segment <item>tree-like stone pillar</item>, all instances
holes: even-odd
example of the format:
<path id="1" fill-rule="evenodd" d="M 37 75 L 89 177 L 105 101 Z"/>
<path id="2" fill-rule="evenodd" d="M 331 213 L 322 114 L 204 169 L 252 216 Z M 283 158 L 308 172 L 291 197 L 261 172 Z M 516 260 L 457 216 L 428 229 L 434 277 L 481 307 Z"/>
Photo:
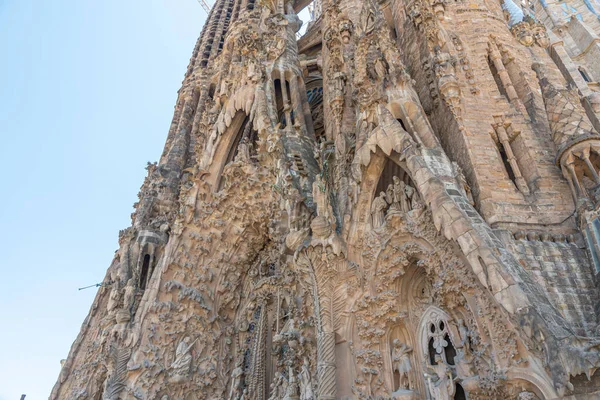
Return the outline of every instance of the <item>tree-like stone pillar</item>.
<path id="1" fill-rule="evenodd" d="M 318 400 L 332 400 L 336 398 L 336 372 L 335 349 L 335 332 L 320 332 L 317 337 L 318 341 L 317 353 L 318 359 L 317 367 L 319 384 L 318 395 Z"/>

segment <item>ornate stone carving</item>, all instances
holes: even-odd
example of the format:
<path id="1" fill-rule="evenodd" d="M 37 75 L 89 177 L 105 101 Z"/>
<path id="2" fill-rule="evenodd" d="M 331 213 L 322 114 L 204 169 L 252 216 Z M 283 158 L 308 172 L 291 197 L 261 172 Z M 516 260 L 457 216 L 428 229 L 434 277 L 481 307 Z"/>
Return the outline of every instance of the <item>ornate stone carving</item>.
<path id="1" fill-rule="evenodd" d="M 409 374 L 412 369 L 409 356 L 413 349 L 405 344 L 401 342 L 397 339 L 395 339 L 393 345 L 394 343 L 394 348 L 392 354 L 392 359 L 394 366 L 394 371 L 398 372 L 400 381 L 398 389 L 405 390 L 411 389 L 410 384 L 409 378 Z"/>
<path id="2" fill-rule="evenodd" d="M 595 249 L 594 238 L 600 147 L 595 144 L 596 134 L 577 93 L 559 86 L 559 71 L 539 75 L 541 97 L 526 71 L 535 57 L 554 68 L 544 48 L 548 39 L 541 27 L 528 21 L 511 29 L 530 49 L 519 47 L 493 5 L 474 8 L 459 2 L 331 1 L 300 40 L 296 1 L 216 2 L 180 93 L 164 153 L 158 164 L 149 164 L 131 227 L 122 232 L 114 262 L 62 370 L 51 398 L 103 398 L 269 400 L 398 399 L 450 399 L 463 394 L 471 400 L 515 398 L 531 389 L 547 398 L 593 396 L 598 389 L 592 373 L 600 364 L 592 307 L 597 298 L 590 261 L 582 248 Z M 540 175 L 515 174 L 516 190 L 488 160 L 503 152 L 512 169 L 540 166 Z M 547 162 L 556 144 L 565 180 Z M 574 219 L 568 184 L 576 196 L 587 198 Z M 593 379 L 584 385 L 576 376 L 585 373 Z M 564 275 L 577 280 L 577 294 Z"/>
<path id="3" fill-rule="evenodd" d="M 547 33 L 546 28 L 543 24 L 537 22 L 528 16 L 523 21 L 513 25 L 510 30 L 517 40 L 523 45 L 529 47 L 533 46 L 534 44 L 542 48 L 547 48 L 550 44 L 550 40 Z"/>

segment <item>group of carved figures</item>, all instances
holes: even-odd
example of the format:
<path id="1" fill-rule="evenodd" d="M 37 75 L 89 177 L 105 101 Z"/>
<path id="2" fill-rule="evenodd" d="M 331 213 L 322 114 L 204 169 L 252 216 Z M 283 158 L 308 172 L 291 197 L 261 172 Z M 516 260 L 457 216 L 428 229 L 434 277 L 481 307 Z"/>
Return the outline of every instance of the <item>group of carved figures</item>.
<path id="1" fill-rule="evenodd" d="M 273 379 L 270 385 L 269 395 L 268 400 L 315 400 L 316 398 L 311 375 L 310 365 L 307 357 L 303 357 L 303 363 L 297 375 L 293 366 L 298 360 L 294 355 L 299 342 L 305 341 L 300 332 L 295 326 L 295 322 L 293 318 L 289 318 L 284 325 L 280 332 L 273 337 L 273 354 L 281 354 L 281 345 L 287 343 L 288 350 L 286 360 L 282 363 L 287 366 L 287 377 L 283 370 L 275 371 Z M 254 372 L 244 370 L 243 358 L 240 358 L 231 374 L 231 384 L 227 399 L 230 400 L 248 400 L 256 393 L 249 393 L 244 376 L 252 374 Z"/>
<path id="2" fill-rule="evenodd" d="M 300 373 L 296 375 L 292 366 L 288 367 L 288 379 L 280 372 L 276 373 L 273 383 L 270 385 L 271 393 L 269 400 L 314 400 L 315 397 L 312 385 L 312 381 L 308 361 L 305 357 Z"/>
<path id="3" fill-rule="evenodd" d="M 386 213 L 391 212 L 407 213 L 414 210 L 423 208 L 420 198 L 416 190 L 408 184 L 402 181 L 397 176 L 393 176 L 393 184 L 390 184 L 385 192 L 383 191 L 373 200 L 371 208 L 372 224 L 374 228 L 380 228 L 385 222 Z"/>
<path id="4" fill-rule="evenodd" d="M 459 381 L 464 389 L 475 389 L 478 384 L 478 378 L 474 373 L 471 364 L 472 359 L 470 345 L 470 334 L 462 319 L 457 320 L 457 330 L 459 337 L 455 348 L 450 338 L 443 333 L 448 331 L 444 329 L 441 335 L 445 335 L 431 338 L 433 342 L 428 351 L 433 351 L 431 365 L 424 365 L 423 375 L 425 379 L 426 387 L 433 399 L 440 400 L 451 400 L 458 389 L 455 382 Z M 398 380 L 394 387 L 393 399 L 411 398 L 410 394 L 416 389 L 415 382 L 411 381 L 411 374 L 413 370 L 411 359 L 412 347 L 398 339 L 394 339 L 392 345 L 391 356 L 393 372 L 397 374 Z M 442 356 L 445 351 L 446 347 L 452 347 L 456 353 L 451 363 Z"/>

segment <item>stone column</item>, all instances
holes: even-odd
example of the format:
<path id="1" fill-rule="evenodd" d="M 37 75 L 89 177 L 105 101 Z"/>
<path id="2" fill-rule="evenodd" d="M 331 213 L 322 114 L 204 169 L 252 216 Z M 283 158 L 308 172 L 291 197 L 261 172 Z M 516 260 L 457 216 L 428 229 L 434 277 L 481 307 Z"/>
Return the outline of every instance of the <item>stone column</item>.
<path id="1" fill-rule="evenodd" d="M 530 194 L 530 191 L 526 182 L 521 173 L 520 168 L 513 151 L 504 125 L 503 121 L 496 124 L 495 128 L 500 144 L 504 149 L 507 156 L 508 161 L 513 171 L 515 177 L 515 181 L 516 185 L 521 192 L 525 194 Z"/>
<path id="2" fill-rule="evenodd" d="M 317 355 L 318 359 L 317 370 L 319 383 L 318 394 L 318 400 L 332 400 L 336 398 L 336 372 L 335 349 L 335 332 L 320 332 L 317 338 L 318 342 Z"/>
<path id="3" fill-rule="evenodd" d="M 506 92 L 510 102 L 521 112 L 524 117 L 528 117 L 528 114 L 515 89 L 513 85 L 509 75 L 502 61 L 502 57 L 495 43 L 490 43 L 489 47 L 490 57 L 498 73 L 499 77 Z"/>

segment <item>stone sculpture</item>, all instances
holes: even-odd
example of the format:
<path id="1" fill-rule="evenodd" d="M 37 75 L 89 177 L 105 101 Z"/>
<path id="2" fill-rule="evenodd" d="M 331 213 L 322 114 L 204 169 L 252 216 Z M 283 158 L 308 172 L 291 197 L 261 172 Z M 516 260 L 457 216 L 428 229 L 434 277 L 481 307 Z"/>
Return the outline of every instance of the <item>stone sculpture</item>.
<path id="1" fill-rule="evenodd" d="M 409 354 L 413 351 L 412 347 L 408 346 L 404 343 L 403 343 L 398 339 L 394 339 L 393 345 L 392 360 L 394 364 L 394 371 L 398 372 L 399 376 L 399 387 L 396 389 L 410 389 L 410 382 L 409 375 L 412 369 L 411 367 L 410 358 Z"/>
<path id="2" fill-rule="evenodd" d="M 192 343 L 190 338 L 186 336 L 178 345 L 175 354 L 175 359 L 172 363 L 170 367 L 174 375 L 179 378 L 183 378 L 187 376 L 189 372 L 192 361 L 192 357 L 191 350 L 197 339 Z"/>
<path id="3" fill-rule="evenodd" d="M 452 399 L 455 391 L 455 388 L 451 371 L 446 363 L 442 359 L 440 355 L 436 355 L 435 360 L 436 364 L 432 367 L 428 369 L 426 375 L 429 391 L 432 397 L 437 400 L 448 400 Z"/>
<path id="4" fill-rule="evenodd" d="M 102 398 L 269 400 L 296 399 L 448 399 L 456 397 L 491 400 L 527 398 L 529 392 L 541 399 L 586 399 L 600 397 L 599 289 L 596 271 L 600 271 L 600 130 L 596 15 L 582 2 L 564 0 L 567 16 L 549 1 L 520 8 L 511 0 L 502 1 L 509 18 L 503 18 L 500 2 L 345 0 L 314 2 L 314 17 L 304 34 L 298 14 L 310 2 L 297 0 L 216 0 L 196 45 L 176 101 L 173 118 L 159 162 L 149 163 L 129 227 L 119 233 L 119 249 L 62 368 L 50 399 Z"/>
<path id="5" fill-rule="evenodd" d="M 388 206 L 386 199 L 386 192 L 381 192 L 379 196 L 374 199 L 371 207 L 372 221 L 373 228 L 378 228 L 382 226 L 385 222 L 385 212 Z"/>
<path id="6" fill-rule="evenodd" d="M 239 392 L 241 388 L 242 377 L 244 372 L 242 366 L 242 359 L 237 364 L 231 375 L 232 379 L 231 387 L 229 393 L 229 400 L 235 400 L 239 396 Z"/>
<path id="7" fill-rule="evenodd" d="M 308 363 L 308 359 L 304 358 L 304 362 L 301 368 L 301 371 L 299 375 L 300 385 L 300 400 L 314 400 L 314 394 L 312 384 L 311 376 Z"/>

